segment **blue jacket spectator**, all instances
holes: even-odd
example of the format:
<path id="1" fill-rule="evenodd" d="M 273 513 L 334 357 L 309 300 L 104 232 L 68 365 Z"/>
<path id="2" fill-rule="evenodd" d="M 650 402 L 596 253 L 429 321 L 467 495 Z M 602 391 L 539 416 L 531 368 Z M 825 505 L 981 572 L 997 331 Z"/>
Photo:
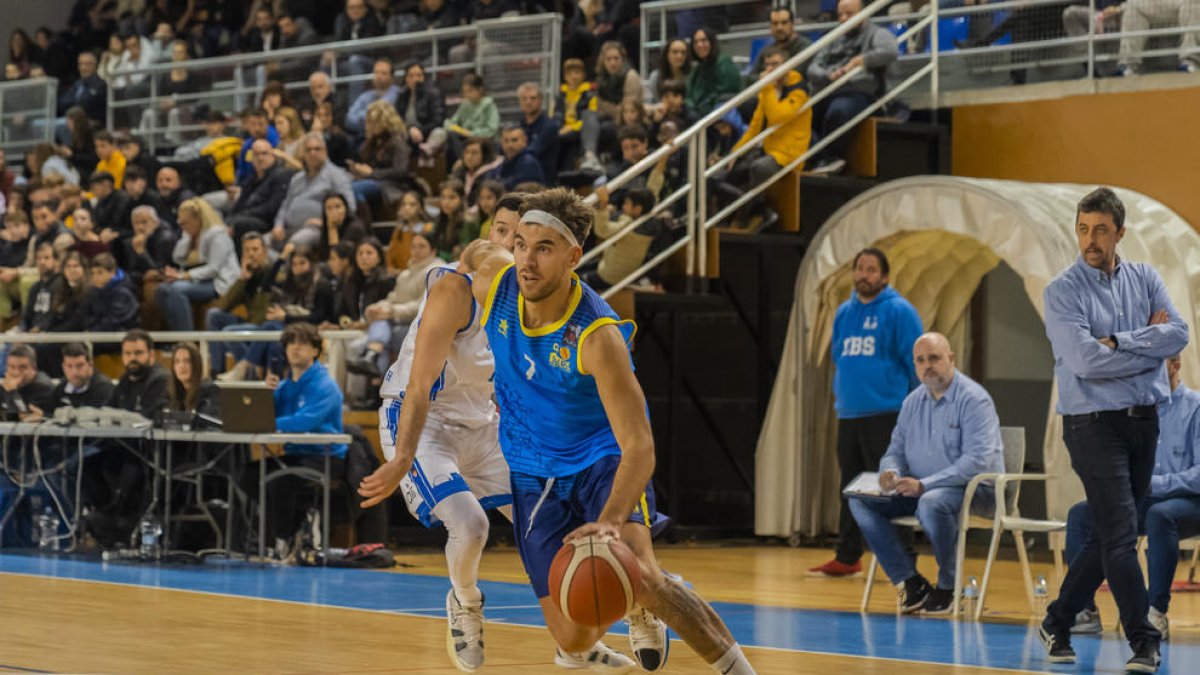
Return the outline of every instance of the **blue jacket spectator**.
<path id="1" fill-rule="evenodd" d="M 560 151 L 560 123 L 543 112 L 543 96 L 537 83 L 528 82 L 519 86 L 517 90 L 519 107 L 522 113 L 520 124 L 527 137 L 527 149 L 540 163 L 544 177 L 551 179 L 556 176 Z"/>
<path id="2" fill-rule="evenodd" d="M 488 177 L 504 183 L 506 191 L 512 191 L 518 184 L 530 181 L 545 185 L 545 179 L 541 164 L 535 156 L 528 151 L 526 133 L 521 126 L 509 124 L 502 129 L 501 142 L 505 158 L 502 164 L 491 172 Z"/>
<path id="3" fill-rule="evenodd" d="M 380 58 L 375 61 L 373 72 L 372 87 L 358 96 L 353 102 L 346 116 L 344 127 L 347 131 L 360 138 L 365 135 L 365 122 L 368 107 L 377 100 L 383 99 L 396 106 L 401 88 L 394 81 L 393 65 L 390 59 Z"/>
<path id="4" fill-rule="evenodd" d="M 282 433 L 343 433 L 342 413 L 343 394 L 322 363 L 315 361 L 319 352 L 320 336 L 311 324 L 302 323 L 289 325 L 282 338 L 290 368 L 274 392 L 277 430 Z M 295 455 L 324 455 L 326 446 L 310 444 L 287 444 L 284 452 Z M 345 458 L 347 447 L 344 443 L 329 447 L 331 457 Z"/>
<path id="5" fill-rule="evenodd" d="M 57 100 L 57 111 L 59 116 L 65 116 L 67 110 L 74 106 L 79 106 L 85 111 L 89 119 L 99 122 L 103 125 L 106 120 L 107 104 L 107 84 L 96 74 L 97 66 L 96 55 L 85 51 L 78 58 L 78 68 L 80 76 Z"/>
<path id="6" fill-rule="evenodd" d="M 871 303 L 863 303 L 856 292 L 838 308 L 835 318 L 832 338 L 833 362 L 835 367 L 834 388 L 838 417 L 843 419 L 864 417 L 899 410 L 908 393 L 918 384 L 911 366 L 912 345 L 922 332 L 922 322 L 915 308 L 893 288 L 887 286 Z"/>

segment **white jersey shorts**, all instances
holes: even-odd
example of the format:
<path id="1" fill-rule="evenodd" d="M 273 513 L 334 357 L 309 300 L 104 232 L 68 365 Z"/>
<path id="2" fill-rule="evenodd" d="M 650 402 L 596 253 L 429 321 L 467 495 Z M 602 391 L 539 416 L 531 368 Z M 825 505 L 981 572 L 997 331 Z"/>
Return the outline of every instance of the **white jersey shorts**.
<path id="1" fill-rule="evenodd" d="M 478 428 L 471 428 L 429 417 L 424 425 L 412 467 L 400 483 L 400 491 L 411 514 L 428 528 L 442 526 L 432 511 L 439 502 L 456 493 L 471 492 L 485 510 L 512 504 L 509 469 L 501 450 L 498 438 L 498 421 Z M 402 400 L 386 398 L 379 412 L 381 449 L 388 461 L 395 457 L 395 436 Z"/>

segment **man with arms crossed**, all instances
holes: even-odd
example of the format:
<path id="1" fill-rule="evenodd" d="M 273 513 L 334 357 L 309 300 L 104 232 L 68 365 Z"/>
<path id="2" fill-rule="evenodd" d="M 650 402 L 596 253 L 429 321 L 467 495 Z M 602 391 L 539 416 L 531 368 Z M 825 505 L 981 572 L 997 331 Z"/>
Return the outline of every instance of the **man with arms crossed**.
<path id="1" fill-rule="evenodd" d="M 1074 228 L 1081 256 L 1051 282 L 1044 291 L 1045 324 L 1055 358 L 1059 397 L 1057 408 L 1063 419 L 1063 437 L 1075 471 L 1080 476 L 1093 520 L 1093 534 L 1071 562 L 1056 601 L 1050 604 L 1039 632 L 1051 663 L 1075 663 L 1075 654 L 1070 643 L 1070 628 L 1105 576 L 1118 606 L 1121 622 L 1134 653 L 1126 667 L 1127 672 L 1155 672 L 1159 664 L 1160 633 L 1148 621 L 1148 596 L 1136 551 L 1140 515 L 1150 491 L 1159 427 L 1156 405 L 1171 396 L 1164 360 L 1182 351 L 1188 342 L 1188 327 L 1173 306 L 1159 274 L 1147 264 L 1122 261 L 1115 249 L 1125 233 L 1125 207 L 1109 188 L 1098 188 L 1079 201 Z"/>

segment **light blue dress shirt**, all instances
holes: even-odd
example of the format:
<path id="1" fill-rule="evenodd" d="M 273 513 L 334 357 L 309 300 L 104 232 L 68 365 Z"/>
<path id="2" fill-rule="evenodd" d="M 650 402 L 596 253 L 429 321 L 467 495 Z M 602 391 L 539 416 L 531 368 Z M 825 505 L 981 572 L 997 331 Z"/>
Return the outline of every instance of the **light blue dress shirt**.
<path id="1" fill-rule="evenodd" d="M 964 487 L 976 475 L 982 473 L 1000 473 L 1004 471 L 1003 452 L 999 421 L 992 399 L 984 388 L 956 369 L 951 383 L 940 400 L 935 400 L 926 385 L 919 386 L 905 398 L 887 451 L 880 463 L 880 473 L 892 471 L 901 476 L 917 478 L 926 490 L 941 487 Z"/>
<path id="2" fill-rule="evenodd" d="M 1188 327 L 1174 307 L 1159 274 L 1147 264 L 1118 261 L 1112 276 L 1090 266 L 1080 256 L 1076 263 L 1059 274 L 1044 290 L 1045 325 L 1054 353 L 1059 396 L 1057 412 L 1065 416 L 1159 404 L 1171 395 L 1163 360 L 1182 351 L 1188 342 Z M 1147 325 L 1153 313 L 1166 309 L 1170 322 L 1151 326 Z M 1118 348 L 1113 350 L 1097 341 L 1110 336 L 1116 336 Z"/>
<path id="3" fill-rule="evenodd" d="M 1155 466 L 1151 482 L 1151 496 L 1159 499 L 1200 496 L 1200 417 L 1196 414 L 1200 407 L 1200 394 L 1180 384 L 1167 400 L 1159 404 L 1159 434 Z"/>

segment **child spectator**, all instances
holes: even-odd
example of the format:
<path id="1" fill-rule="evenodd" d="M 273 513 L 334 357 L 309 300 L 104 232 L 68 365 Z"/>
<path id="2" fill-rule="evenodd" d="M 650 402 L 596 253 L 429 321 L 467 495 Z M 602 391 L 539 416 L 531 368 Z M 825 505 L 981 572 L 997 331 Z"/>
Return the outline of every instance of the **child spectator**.
<path id="1" fill-rule="evenodd" d="M 89 268 L 92 291 L 87 297 L 83 310 L 83 330 L 91 332 L 119 332 L 137 327 L 139 319 L 139 306 L 137 298 L 125 273 L 117 267 L 115 258 L 110 253 L 101 253 L 92 260 Z"/>
<path id="2" fill-rule="evenodd" d="M 100 236 L 95 230 L 95 224 L 92 219 L 92 214 L 89 209 L 81 207 L 75 210 L 73 215 L 74 223 L 73 233 L 75 240 L 72 249 L 81 253 L 86 261 L 90 261 L 100 254 L 110 252 L 110 244 L 102 240 Z"/>
<path id="3" fill-rule="evenodd" d="M 597 290 L 603 290 L 625 279 L 642 265 L 651 244 L 661 229 L 661 222 L 656 218 L 651 218 L 624 236 L 616 243 L 603 251 L 597 269 L 584 274 L 584 281 Z M 609 193 L 604 186 L 596 190 L 597 198 L 594 233 L 601 240 L 609 238 L 654 208 L 655 200 L 653 193 L 645 187 L 626 188 L 620 214 L 615 223 L 611 221 L 608 211 Z"/>
<path id="4" fill-rule="evenodd" d="M 505 193 L 504 185 L 498 181 L 489 179 L 483 181 L 480 186 L 478 200 L 474 207 L 468 209 L 467 216 L 472 225 L 472 229 L 478 230 L 478 237 L 484 239 L 488 238 L 498 201 Z"/>
<path id="5" fill-rule="evenodd" d="M 421 146 L 422 152 L 428 155 L 434 155 L 443 144 L 447 132 L 457 139 L 451 143 L 452 150 L 461 146 L 461 142 L 473 137 L 494 140 L 499 132 L 500 118 L 498 109 L 492 98 L 486 95 L 483 79 L 477 73 L 468 73 L 462 80 L 462 102 L 452 116 L 446 120 L 443 133 L 433 133 L 428 143 Z"/>
<path id="6" fill-rule="evenodd" d="M 597 113 L 597 99 L 590 82 L 586 82 L 586 71 L 584 60 L 572 58 L 563 63 L 564 82 L 561 86 L 556 106 L 556 116 L 560 124 L 560 133 L 564 156 L 576 157 L 583 152 L 580 169 L 602 172 L 603 168 L 597 156 L 597 151 L 600 129 Z"/>
<path id="7" fill-rule="evenodd" d="M 94 173 L 106 172 L 111 176 L 115 189 L 120 189 L 123 184 L 126 165 L 126 158 L 116 146 L 114 138 L 111 132 L 102 129 L 93 135 L 95 153 L 99 160 L 95 167 Z"/>
<path id="8" fill-rule="evenodd" d="M 465 221 L 463 184 L 456 179 L 450 178 L 442 184 L 439 194 L 440 212 L 435 223 L 434 243 L 439 255 L 443 260 L 450 261 L 456 260 L 464 247 L 477 237 L 478 231 Z"/>
<path id="9" fill-rule="evenodd" d="M 409 191 L 402 196 L 397 207 L 397 224 L 391 235 L 387 249 L 386 260 L 389 273 L 394 274 L 405 268 L 408 264 L 412 237 L 416 234 L 421 234 L 431 238 L 434 231 L 434 225 L 425 209 L 420 193 L 416 191 Z"/>

